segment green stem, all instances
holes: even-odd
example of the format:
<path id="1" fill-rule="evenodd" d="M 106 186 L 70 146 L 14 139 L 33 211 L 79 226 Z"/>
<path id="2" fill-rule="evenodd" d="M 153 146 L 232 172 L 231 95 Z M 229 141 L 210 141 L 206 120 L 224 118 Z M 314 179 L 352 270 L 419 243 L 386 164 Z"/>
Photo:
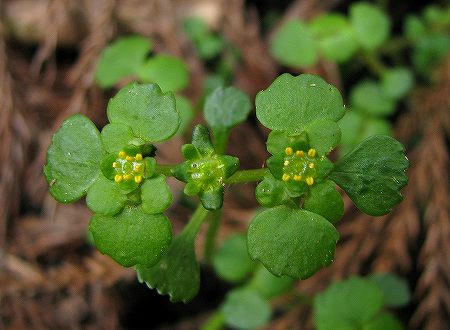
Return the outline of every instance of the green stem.
<path id="1" fill-rule="evenodd" d="M 201 328 L 201 330 L 218 330 L 223 328 L 225 321 L 223 316 L 221 312 L 217 311 L 218 312 L 213 313 L 209 318 L 203 325 Z"/>
<path id="2" fill-rule="evenodd" d="M 172 175 L 171 169 L 175 167 L 177 165 L 163 165 L 157 164 L 155 170 L 156 173 L 159 174 L 163 174 L 168 177 L 174 176 Z"/>
<path id="3" fill-rule="evenodd" d="M 215 150 L 217 154 L 225 154 L 227 146 L 229 134 L 230 134 L 230 130 L 229 129 L 221 128 L 216 128 L 214 129 L 213 130 L 214 140 L 214 144 Z"/>
<path id="4" fill-rule="evenodd" d="M 251 182 L 261 181 L 268 172 L 268 168 L 262 168 L 260 169 L 242 170 L 235 172 L 232 176 L 225 180 L 226 185 L 227 184 L 233 184 Z"/>
<path id="5" fill-rule="evenodd" d="M 206 263 L 210 264 L 212 260 L 213 255 L 215 251 L 215 244 L 216 238 L 220 225 L 220 221 L 222 213 L 222 209 L 218 209 L 220 210 L 213 211 L 209 220 L 209 225 L 208 230 L 206 235 L 206 239 L 204 247 L 204 258 Z"/>
<path id="6" fill-rule="evenodd" d="M 206 210 L 200 203 L 197 208 L 193 214 L 192 214 L 191 218 L 188 223 L 184 228 L 181 234 L 179 235 L 188 235 L 192 237 L 195 237 L 202 224 L 206 218 L 208 214 L 208 210 Z"/>
<path id="7" fill-rule="evenodd" d="M 386 70 L 386 68 L 379 58 L 374 53 L 368 52 L 364 52 L 361 57 L 369 69 L 375 74 L 379 77 L 381 77 Z"/>

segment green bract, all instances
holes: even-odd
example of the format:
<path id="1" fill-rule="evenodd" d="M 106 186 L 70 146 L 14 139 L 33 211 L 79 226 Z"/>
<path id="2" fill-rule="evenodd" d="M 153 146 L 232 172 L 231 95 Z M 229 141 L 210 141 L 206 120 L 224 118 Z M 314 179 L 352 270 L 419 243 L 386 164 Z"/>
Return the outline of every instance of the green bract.
<path id="1" fill-rule="evenodd" d="M 187 183 L 183 191 L 188 195 L 194 195 L 198 194 L 204 207 L 209 210 L 220 209 L 223 203 L 224 186 L 225 179 L 232 175 L 239 167 L 239 160 L 232 156 L 216 154 L 210 140 L 208 129 L 198 124 L 193 131 L 192 144 L 187 144 L 183 146 L 182 151 L 186 161 L 171 170 L 176 178 Z"/>

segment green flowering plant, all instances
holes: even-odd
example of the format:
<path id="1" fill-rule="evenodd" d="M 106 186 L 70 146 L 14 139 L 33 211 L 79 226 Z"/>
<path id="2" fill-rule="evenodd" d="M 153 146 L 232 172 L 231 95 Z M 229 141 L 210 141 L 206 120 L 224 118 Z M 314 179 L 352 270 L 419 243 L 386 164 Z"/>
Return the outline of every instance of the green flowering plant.
<path id="1" fill-rule="evenodd" d="M 256 97 L 256 118 L 271 131 L 267 140 L 267 149 L 272 156 L 266 161 L 267 167 L 244 170 L 239 169 L 239 158 L 225 154 L 228 138 L 233 127 L 245 121 L 252 108 L 249 96 L 234 87 L 217 87 L 204 101 L 204 116 L 213 136 L 205 125 L 197 125 L 193 130 L 192 141 L 181 148 L 185 160 L 179 164 L 158 164 L 155 157 L 158 151 L 153 144 L 171 138 L 178 130 L 180 123 L 178 104 L 172 92 L 163 92 L 157 84 L 130 84 L 122 88 L 108 103 L 107 114 L 109 122 L 100 132 L 86 116 L 75 115 L 67 119 L 55 134 L 48 150 L 44 172 L 50 187 L 50 193 L 61 203 L 73 202 L 86 195 L 87 205 L 94 213 L 89 226 L 96 247 L 122 265 L 136 269 L 139 280 L 162 294 L 168 294 L 172 301 L 190 301 L 200 288 L 200 270 L 194 246 L 197 235 L 203 223 L 208 220 L 209 225 L 205 246 L 205 255 L 213 256 L 215 252 L 214 240 L 219 223 L 226 185 L 259 181 L 255 196 L 264 208 L 252 218 L 246 237 L 239 238 L 238 246 L 246 245 L 245 252 L 237 252 L 246 270 L 230 277 L 239 280 L 251 273 L 254 265 L 260 264 L 252 285 L 241 288 L 231 294 L 223 309 L 224 315 L 234 315 L 236 301 L 248 301 L 264 308 L 263 318 L 271 316 L 266 301 L 273 295 L 264 291 L 259 281 L 270 273 L 276 286 L 278 277 L 284 278 L 280 283 L 292 283 L 292 279 L 306 279 L 332 262 L 339 235 L 334 225 L 344 214 L 342 197 L 335 186 L 340 186 L 362 212 L 375 216 L 386 214 L 403 199 L 400 191 L 407 183 L 406 169 L 408 165 L 403 146 L 392 137 L 381 135 L 369 137 L 334 164 L 327 156 L 340 143 L 341 131 L 337 123 L 345 114 L 342 97 L 337 89 L 318 76 L 307 74 L 296 76 L 284 73 Z M 185 182 L 184 194 L 198 197 L 199 205 L 182 231 L 173 240 L 170 222 L 164 213 L 173 202 L 172 193 L 166 181 L 167 176 Z M 217 264 L 229 261 L 211 258 Z M 238 325 L 240 321 L 232 320 L 228 324 Z"/>

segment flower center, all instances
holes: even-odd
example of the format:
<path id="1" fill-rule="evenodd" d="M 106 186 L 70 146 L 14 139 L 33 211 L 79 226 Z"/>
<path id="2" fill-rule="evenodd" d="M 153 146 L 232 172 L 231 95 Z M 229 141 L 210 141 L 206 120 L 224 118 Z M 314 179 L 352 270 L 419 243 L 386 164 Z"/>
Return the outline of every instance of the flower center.
<path id="1" fill-rule="evenodd" d="M 215 155 L 210 157 L 198 159 L 192 162 L 188 171 L 193 181 L 205 191 L 214 190 L 220 186 L 224 186 L 225 166 Z"/>
<path id="2" fill-rule="evenodd" d="M 144 163 L 142 154 L 139 153 L 134 156 L 129 155 L 123 150 L 118 153 L 118 158 L 113 162 L 112 166 L 114 169 L 116 174 L 114 178 L 115 182 L 119 183 L 123 181 L 129 181 L 133 180 L 138 184 L 142 182 L 142 176 L 144 172 Z"/>
<path id="3" fill-rule="evenodd" d="M 293 180 L 298 182 L 303 181 L 310 186 L 314 184 L 314 179 L 316 175 L 316 169 L 317 153 L 315 149 L 310 149 L 306 152 L 302 150 L 298 150 L 294 151 L 290 146 L 285 149 L 285 155 L 283 165 L 283 171 L 282 180 L 285 181 Z"/>

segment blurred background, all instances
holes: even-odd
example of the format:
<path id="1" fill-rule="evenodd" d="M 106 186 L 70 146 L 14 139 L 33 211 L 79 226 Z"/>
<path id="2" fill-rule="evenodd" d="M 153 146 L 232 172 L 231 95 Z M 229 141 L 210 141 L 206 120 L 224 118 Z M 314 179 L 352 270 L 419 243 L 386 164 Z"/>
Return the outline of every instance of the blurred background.
<path id="1" fill-rule="evenodd" d="M 197 329 L 221 303 L 230 285 L 219 278 L 209 266 L 202 266 L 202 280 L 199 295 L 189 304 L 171 304 L 166 296 L 160 296 L 137 281 L 134 271 L 120 266 L 94 248 L 87 234 L 87 226 L 91 214 L 82 201 L 69 205 L 59 205 L 48 193 L 42 170 L 51 136 L 65 118 L 75 113 L 84 113 L 100 128 L 106 124 L 106 102 L 118 89 L 134 78 L 126 78 L 104 89 L 96 81 L 96 68 L 103 49 L 120 36 L 136 34 L 153 40 L 153 52 L 173 55 L 185 61 L 189 75 L 189 84 L 180 92 L 193 106 L 187 127 L 202 121 L 202 100 L 215 85 L 235 85 L 253 98 L 258 91 L 265 88 L 281 73 L 315 73 L 338 87 L 354 115 L 341 126 L 353 134 L 344 137 L 341 153 L 365 137 L 378 132 L 392 134 L 405 145 L 410 162 L 409 183 L 404 192 L 405 200 L 388 215 L 374 218 L 361 214 L 346 197 L 344 219 L 337 225 L 341 236 L 333 264 L 305 281 L 298 282 L 293 290 L 311 295 L 321 291 L 331 283 L 351 275 L 390 272 L 405 277 L 412 292 L 412 302 L 396 311 L 397 317 L 410 329 L 444 329 L 448 327 L 450 308 L 450 241 L 448 203 L 448 161 L 450 66 L 449 48 L 450 12 L 445 1 L 398 1 L 380 0 L 374 2 L 390 19 L 390 34 L 375 53 L 355 52 L 345 59 L 318 55 L 307 61 L 303 49 L 295 49 L 295 40 L 283 34 L 285 23 L 294 20 L 307 24 L 323 13 L 332 12 L 347 16 L 353 1 L 285 0 L 281 1 L 207 0 L 84 0 L 2 0 L 0 7 L 0 328 L 129 328 Z M 243 169 L 260 168 L 268 155 L 264 146 L 268 131 L 256 122 L 254 111 L 245 123 L 232 130 L 227 153 L 239 157 Z M 219 242 L 235 232 L 244 233 L 258 205 L 254 196 L 254 184 L 229 187 L 226 193 Z M 274 313 L 267 329 L 312 329 L 311 308 L 306 304 L 293 305 L 281 296 L 272 302 Z M 193 202 L 182 197 L 182 184 L 170 180 L 176 203 L 167 211 L 175 232 L 179 232 L 192 212 Z M 181 160 L 180 146 L 190 139 L 188 130 L 160 146 L 159 163 L 173 163 Z M 407 76 L 392 84 L 404 86 L 388 98 L 389 106 L 371 106 L 384 97 L 383 88 L 392 91 L 384 74 L 389 68 L 404 68 Z M 198 23 L 208 36 L 202 39 L 194 33 Z M 201 234 L 197 240 L 198 255 L 201 261 L 203 238 Z M 283 58 L 292 43 L 294 58 Z"/>

